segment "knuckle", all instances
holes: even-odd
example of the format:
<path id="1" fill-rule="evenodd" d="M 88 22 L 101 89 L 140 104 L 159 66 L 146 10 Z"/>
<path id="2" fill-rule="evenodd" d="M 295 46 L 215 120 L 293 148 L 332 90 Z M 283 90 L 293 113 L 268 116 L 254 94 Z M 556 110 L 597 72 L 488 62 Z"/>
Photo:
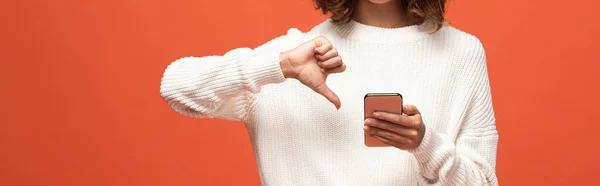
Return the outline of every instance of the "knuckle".
<path id="1" fill-rule="evenodd" d="M 324 84 L 320 84 L 318 85 L 317 85 L 313 88 L 318 92 L 324 92 L 326 90 L 326 86 L 325 88 Z"/>
<path id="2" fill-rule="evenodd" d="M 381 128 L 381 122 L 377 121 L 374 120 L 373 122 L 373 126 L 379 128 Z"/>
<path id="3" fill-rule="evenodd" d="M 396 137 L 394 135 L 390 133 L 386 133 L 385 136 L 387 139 L 393 139 Z"/>
<path id="4" fill-rule="evenodd" d="M 401 124 L 402 122 L 401 118 L 399 117 L 394 117 L 393 116 L 392 121 L 397 124 Z"/>
<path id="5" fill-rule="evenodd" d="M 399 143 L 403 143 L 401 144 L 405 143 L 404 140 L 404 138 L 397 136 L 394 137 L 394 141 L 395 141 Z"/>
<path id="6" fill-rule="evenodd" d="M 383 142 L 389 143 L 389 140 L 388 139 L 383 137 L 377 136 L 378 139 Z"/>
<path id="7" fill-rule="evenodd" d="M 333 49 L 333 45 L 330 43 L 328 43 L 327 46 L 328 50 L 329 50 Z"/>
<path id="8" fill-rule="evenodd" d="M 335 56 L 339 56 L 338 52 L 334 47 L 332 50 L 332 55 Z"/>
<path id="9" fill-rule="evenodd" d="M 341 65 L 341 61 L 336 57 L 335 58 L 334 57 L 332 61 L 334 61 L 332 63 L 336 66 L 337 66 Z"/>
<path id="10" fill-rule="evenodd" d="M 371 128 L 372 134 L 375 135 L 380 135 L 381 132 L 379 132 L 381 131 L 375 128 Z"/>
<path id="11" fill-rule="evenodd" d="M 418 131 L 412 130 L 409 132 L 409 136 L 412 138 L 416 138 L 418 134 Z"/>
<path id="12" fill-rule="evenodd" d="M 328 68 L 332 69 L 337 66 L 336 65 L 335 63 L 329 63 L 327 67 Z"/>
<path id="13" fill-rule="evenodd" d="M 420 127 L 422 124 L 423 123 L 419 120 L 414 120 L 416 121 L 413 121 L 412 125 L 416 127 Z"/>

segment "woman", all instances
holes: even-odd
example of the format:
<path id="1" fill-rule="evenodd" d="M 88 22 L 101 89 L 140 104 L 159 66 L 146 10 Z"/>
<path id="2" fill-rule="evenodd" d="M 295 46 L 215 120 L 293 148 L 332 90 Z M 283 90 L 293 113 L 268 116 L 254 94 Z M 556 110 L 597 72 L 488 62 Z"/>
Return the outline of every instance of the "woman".
<path id="1" fill-rule="evenodd" d="M 324 13 L 332 12 L 332 17 L 305 33 L 295 29 L 255 49 L 241 48 L 230 51 L 223 56 L 188 57 L 177 60 L 167 67 L 161 85 L 161 93 L 166 102 L 176 111 L 187 116 L 202 118 L 218 118 L 245 122 L 250 135 L 263 185 L 498 185 L 495 173 L 496 148 L 498 139 L 491 99 L 484 49 L 477 38 L 444 23 L 444 0 L 315 0 Z M 363 119 L 363 98 L 365 93 L 400 92 L 404 98 L 404 115 L 381 113 L 367 120 Z M 393 147 L 374 148 L 364 146 L 364 132 Z"/>

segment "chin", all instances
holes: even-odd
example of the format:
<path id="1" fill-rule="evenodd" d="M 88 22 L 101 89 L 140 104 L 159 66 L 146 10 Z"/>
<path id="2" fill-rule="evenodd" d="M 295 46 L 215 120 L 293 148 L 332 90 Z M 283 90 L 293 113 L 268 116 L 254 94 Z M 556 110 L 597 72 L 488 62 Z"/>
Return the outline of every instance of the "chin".
<path id="1" fill-rule="evenodd" d="M 370 2 L 376 4 L 383 4 L 387 3 L 391 1 L 395 1 L 393 0 L 367 0 Z"/>

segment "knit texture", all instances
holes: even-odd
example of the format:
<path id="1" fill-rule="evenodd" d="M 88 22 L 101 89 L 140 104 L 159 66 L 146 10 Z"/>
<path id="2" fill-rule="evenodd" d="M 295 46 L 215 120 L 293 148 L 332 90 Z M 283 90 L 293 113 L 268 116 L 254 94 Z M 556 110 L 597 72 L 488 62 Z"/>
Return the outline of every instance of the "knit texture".
<path id="1" fill-rule="evenodd" d="M 168 105 L 183 115 L 200 118 L 216 118 L 245 122 L 251 140 L 263 185 L 378 185 L 498 185 L 495 173 L 496 151 L 498 139 L 492 104 L 484 48 L 476 37 L 447 25 L 433 35 L 422 25 L 390 29 L 370 26 L 355 22 L 342 25 L 334 24 L 327 20 L 307 32 L 291 29 L 286 34 L 276 38 L 257 48 L 241 48 L 232 50 L 221 56 L 187 57 L 176 60 L 166 68 L 161 84 L 161 94 Z M 416 105 L 422 115 L 427 131 L 421 145 L 414 150 L 406 151 L 390 147 L 365 147 L 364 142 L 363 98 L 366 93 L 402 93 L 405 104 Z M 345 73 L 329 75 L 326 83 L 340 98 L 342 105 L 340 111 L 324 98 L 294 79 L 286 79 L 283 75 L 279 63 L 280 53 L 318 36 L 324 36 L 329 39 L 339 52 L 347 66 Z"/>

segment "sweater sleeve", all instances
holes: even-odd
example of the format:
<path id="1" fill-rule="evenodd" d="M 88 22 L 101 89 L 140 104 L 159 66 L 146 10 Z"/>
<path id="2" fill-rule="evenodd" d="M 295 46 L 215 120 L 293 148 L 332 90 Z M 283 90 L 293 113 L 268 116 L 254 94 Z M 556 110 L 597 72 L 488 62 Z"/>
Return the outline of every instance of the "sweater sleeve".
<path id="1" fill-rule="evenodd" d="M 262 86 L 269 84 L 275 84 L 285 81 L 279 62 L 280 53 L 296 46 L 301 42 L 302 34 L 298 29 L 290 29 L 287 34 L 274 39 L 254 49 L 246 48 L 238 48 L 228 52 L 222 56 L 188 57 L 181 58 L 171 63 L 164 72 L 160 87 L 160 93 L 166 103 L 177 112 L 186 116 L 198 118 L 218 118 L 228 120 L 243 121 L 247 115 L 248 110 L 253 98 L 252 94 L 259 93 Z"/>
<path id="2" fill-rule="evenodd" d="M 470 90 L 463 119 L 456 139 L 449 139 L 444 135 L 428 129 L 419 148 L 410 151 L 416 158 L 420 167 L 420 185 L 459 185 L 463 186 L 478 185 L 499 185 L 495 174 L 496 154 L 498 139 L 498 135 L 495 124 L 495 120 L 487 70 L 485 53 L 479 41 L 477 39 L 477 46 L 473 53 L 474 59 L 470 62 L 474 62 L 465 74 L 469 77 L 467 81 Z"/>

